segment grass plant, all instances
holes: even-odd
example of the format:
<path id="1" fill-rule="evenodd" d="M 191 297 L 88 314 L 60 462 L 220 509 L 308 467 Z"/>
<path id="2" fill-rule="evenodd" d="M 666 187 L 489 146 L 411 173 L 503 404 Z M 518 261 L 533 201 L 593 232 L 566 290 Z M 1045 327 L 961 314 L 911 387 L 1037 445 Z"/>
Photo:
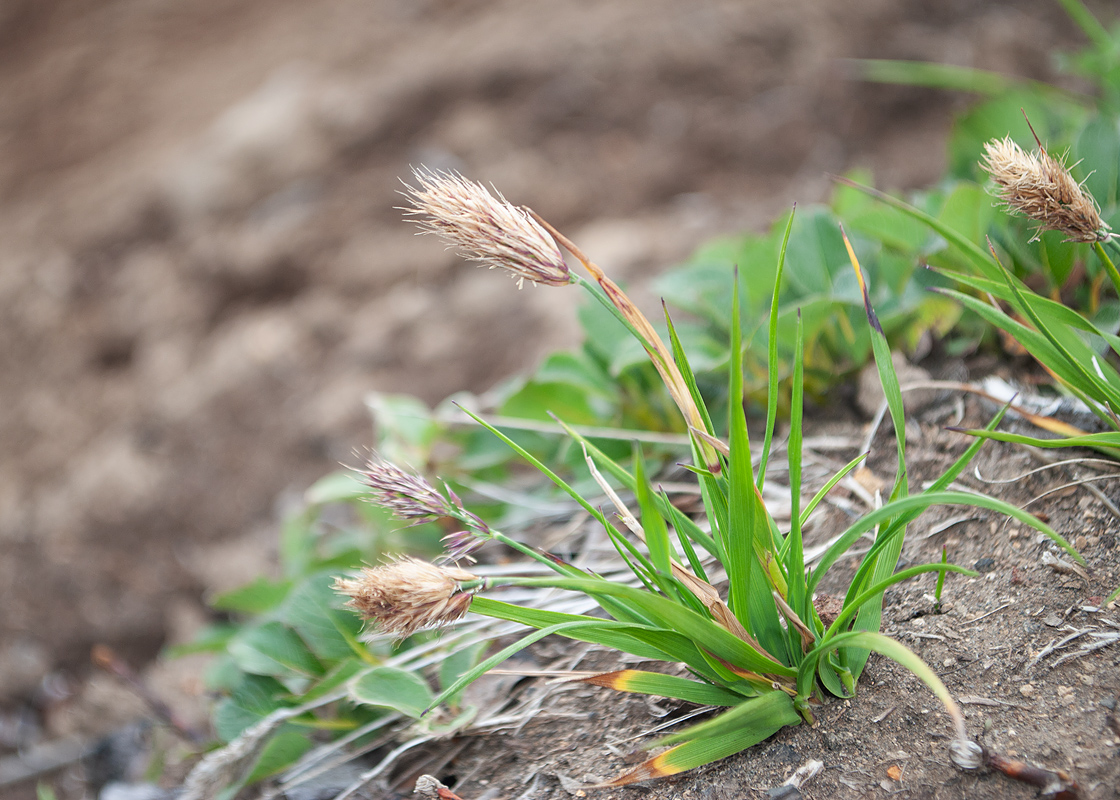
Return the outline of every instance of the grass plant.
<path id="1" fill-rule="evenodd" d="M 429 193 L 447 178 L 428 172 L 417 181 L 413 209 L 441 235 L 459 236 L 465 253 L 549 290 L 577 283 L 590 298 L 579 314 L 586 341 L 577 352 L 551 354 L 532 376 L 508 382 L 473 420 L 448 404 L 432 410 L 415 398 L 379 394 L 368 401 L 378 424 L 377 453 L 364 475 L 343 471 L 320 480 L 282 526 L 279 574 L 217 597 L 214 606 L 231 621 L 209 629 L 192 648 L 217 654 L 207 683 L 222 696 L 213 718 L 224 747 L 211 754 L 224 765 L 198 797 L 231 796 L 239 787 L 278 773 L 292 786 L 347 750 L 365 750 L 408 724 L 430 737 L 470 725 L 456 693 L 494 660 L 478 663 L 488 640 L 524 625 L 598 643 L 646 658 L 687 664 L 690 679 L 628 670 L 587 679 L 590 683 L 726 707 L 725 714 L 652 744 L 671 748 L 618 782 L 668 774 L 732 753 L 812 714 L 814 702 L 853 692 L 870 650 L 899 659 L 947 699 L 934 674 L 905 649 L 878 633 L 884 588 L 923 571 L 936 571 L 938 600 L 954 567 L 943 562 L 893 573 L 908 523 L 935 503 L 972 504 L 1017 516 L 1067 546 L 1041 523 L 999 502 L 949 489 L 986 437 L 1054 447 L 1084 445 L 1120 455 L 1118 351 L 1120 330 L 1115 241 L 1084 227 L 1079 241 L 991 203 L 978 157 L 992 139 L 1030 142 L 1024 109 L 1042 135 L 1033 157 L 1065 152 L 1072 183 L 1093 197 L 1102 223 L 1120 229 L 1120 29 L 1100 24 L 1078 0 L 1058 0 L 1087 35 L 1088 47 L 1064 58 L 1062 67 L 1088 81 L 1085 94 L 975 70 L 899 62 L 858 62 L 864 78 L 970 92 L 982 100 L 956 120 L 949 144 L 949 170 L 940 182 L 903 200 L 859 185 L 865 174 L 843 180 L 828 204 L 798 209 L 764 232 L 712 241 L 681 267 L 659 278 L 657 289 L 688 319 L 650 323 L 605 274 L 548 224 L 456 177 L 449 197 Z M 996 430 L 998 414 L 947 473 L 921 494 L 909 494 L 900 395 L 887 351 L 942 337 L 946 351 L 961 354 L 992 338 L 993 327 L 1007 331 L 1039 359 L 1059 385 L 1096 412 L 1106 433 L 1090 433 L 1044 417 L 1031 418 L 1062 438 L 1025 437 Z M 870 359 L 876 360 L 894 424 L 899 466 L 887 501 L 843 533 L 811 570 L 805 564 L 801 528 L 829 490 L 864 458 L 856 457 L 807 502 L 803 498 L 802 407 Z M 462 580 L 436 582 L 451 594 L 405 621 L 441 621 L 469 608 L 492 619 L 465 623 L 441 637 L 421 629 L 395 645 L 385 637 L 362 643 L 359 620 L 339 608 L 330 582 L 361 563 L 407 554 L 436 557 L 441 539 Z M 563 508 L 558 501 L 590 512 L 620 551 L 617 562 L 578 568 L 524 545 L 515 532 L 537 507 Z M 688 449 L 706 513 L 695 519 L 678 510 L 655 482 L 662 467 L 678 458 Z M 861 537 L 874 537 L 835 615 L 812 601 L 822 579 Z M 780 529 L 762 496 L 775 497 L 774 430 L 782 415 L 791 420 L 787 451 L 790 524 Z M 465 563 L 487 540 L 502 543 L 526 555 L 515 576 Z M 758 460 L 751 462 L 742 398 L 767 417 Z M 553 484 L 551 493 L 512 486 L 517 462 L 535 464 Z M 563 607 L 536 603 L 533 586 L 563 584 L 584 593 Z M 438 698 L 420 672 L 436 666 L 445 714 L 423 714 Z M 393 464 L 414 464 L 444 479 L 438 487 Z M 586 269 L 587 278 L 570 270 L 561 255 L 566 247 Z M 604 494 L 613 500 L 616 515 L 597 508 Z M 373 492 L 389 510 L 364 501 Z M 393 531 L 393 515 L 410 525 Z"/>
<path id="2" fill-rule="evenodd" d="M 618 786 L 681 772 L 739 752 L 786 726 L 813 719 L 812 707 L 826 695 L 851 697 L 871 651 L 881 653 L 908 668 L 936 694 L 953 720 L 955 741 L 967 749 L 963 716 L 936 674 L 906 647 L 879 632 L 885 590 L 924 572 L 975 574 L 944 561 L 895 571 L 909 522 L 934 505 L 967 505 L 1004 513 L 1045 534 L 1079 560 L 1070 545 L 1042 521 L 998 499 L 949 488 L 984 442 L 978 438 L 941 477 L 920 493 L 909 492 L 902 399 L 885 335 L 870 301 L 866 280 L 851 242 L 841 233 L 862 297 L 871 345 L 893 422 L 897 455 L 895 482 L 883 505 L 849 526 L 811 570 L 805 565 L 802 527 L 821 494 L 805 504 L 801 496 L 804 325 L 796 325 L 789 407 L 792 415 L 788 450 L 791 526 L 781 531 L 762 500 L 776 419 L 778 385 L 771 380 L 762 461 L 754 468 L 745 413 L 739 282 L 729 273 L 731 332 L 726 441 L 720 438 L 671 319 L 666 319 L 668 346 L 626 294 L 576 246 L 531 211 L 517 208 L 459 177 L 421 171 L 410 199 L 427 227 L 476 260 L 504 268 L 520 280 L 545 285 L 578 284 L 620 321 L 646 352 L 687 425 L 691 441 L 692 465 L 706 514 L 699 522 L 681 512 L 655 484 L 639 448 L 627 468 L 568 425 L 567 430 L 586 455 L 588 470 L 616 502 L 616 514 L 608 516 L 589 493 L 579 491 L 504 432 L 472 413 L 477 422 L 544 474 L 600 524 L 640 585 L 607 578 L 507 537 L 467 510 L 456 495 L 392 464 L 374 462 L 367 472 L 374 499 L 408 519 L 448 518 L 460 529 L 450 537 L 448 558 L 461 559 L 486 542 L 499 541 L 550 569 L 550 577 L 477 577 L 465 566 L 420 565 L 408 559 L 365 569 L 357 577 L 337 579 L 335 586 L 373 627 L 402 633 L 458 619 L 465 611 L 519 623 L 537 630 L 466 671 L 432 702 L 435 706 L 517 651 L 552 633 L 654 660 L 685 664 L 690 679 L 630 669 L 586 679 L 618 690 L 666 696 L 729 709 L 711 719 L 651 743 L 668 749 L 603 785 Z M 545 587 L 581 593 L 594 599 L 605 617 L 526 608 L 490 596 L 503 587 Z M 866 534 L 874 541 L 859 563 L 835 619 L 823 618 L 813 600 L 824 576 Z M 591 278 L 566 270 L 542 234 L 571 253 Z M 768 356 L 775 373 L 778 303 L 771 303 Z M 636 513 L 623 505 L 603 474 L 635 497 Z M 780 289 L 785 263 L 784 247 L 776 264 L 774 294 Z M 726 575 L 726 599 L 714 586 Z"/>

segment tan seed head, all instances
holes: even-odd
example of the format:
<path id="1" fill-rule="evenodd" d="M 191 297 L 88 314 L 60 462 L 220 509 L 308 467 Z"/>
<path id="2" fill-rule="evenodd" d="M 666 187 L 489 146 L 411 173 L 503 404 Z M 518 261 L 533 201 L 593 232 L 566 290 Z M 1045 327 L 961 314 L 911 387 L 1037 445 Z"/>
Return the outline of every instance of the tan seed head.
<path id="1" fill-rule="evenodd" d="M 357 579 L 336 578 L 333 589 L 351 599 L 344 605 L 354 609 L 367 621 L 374 621 L 381 630 L 403 639 L 423 629 L 447 624 L 461 618 L 469 607 L 473 595 L 460 589 L 460 583 L 479 580 L 475 575 L 454 567 L 438 566 L 413 558 L 406 557 L 378 567 L 364 567 Z"/>
<path id="2" fill-rule="evenodd" d="M 1097 242 L 1111 238 L 1110 228 L 1101 218 L 1095 200 L 1072 176 L 1061 160 L 1053 157 L 1042 147 L 1031 153 L 1026 152 L 1009 137 L 994 139 L 986 144 L 983 165 L 999 188 L 998 195 L 1008 208 L 1040 223 L 1034 239 L 1044 230 L 1055 230 L 1065 233 L 1069 242 Z"/>
<path id="3" fill-rule="evenodd" d="M 555 241 L 524 209 L 511 204 L 498 193 L 496 198 L 482 185 L 465 179 L 456 173 L 416 169 L 413 174 L 420 188 L 409 187 L 404 193 L 413 206 L 405 209 L 426 232 L 434 233 L 459 251 L 463 257 L 507 270 L 517 278 L 520 286 L 525 281 L 548 285 L 568 285 L 571 281 L 570 272 Z"/>

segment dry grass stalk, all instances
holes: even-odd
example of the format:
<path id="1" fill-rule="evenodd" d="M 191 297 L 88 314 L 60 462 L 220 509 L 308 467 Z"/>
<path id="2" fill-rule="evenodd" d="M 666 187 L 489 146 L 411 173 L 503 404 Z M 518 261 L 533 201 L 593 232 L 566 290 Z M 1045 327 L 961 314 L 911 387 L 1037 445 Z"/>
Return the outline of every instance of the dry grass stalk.
<path id="1" fill-rule="evenodd" d="M 434 233 L 459 251 L 463 257 L 480 262 L 492 268 L 499 267 L 513 273 L 521 287 L 525 280 L 544 285 L 568 285 L 572 278 L 558 245 L 527 211 L 511 204 L 499 192 L 495 198 L 483 185 L 468 180 L 455 173 L 416 169 L 413 174 L 420 188 L 409 187 L 405 194 L 414 207 L 402 209 L 413 216 L 425 232 Z"/>
<path id="2" fill-rule="evenodd" d="M 1110 227 L 1102 220 L 1095 200 L 1072 176 L 1062 160 L 1051 156 L 1040 144 L 1036 151 L 1027 153 L 1008 136 L 1001 140 L 994 139 L 986 144 L 983 166 L 999 187 L 999 197 L 1010 210 L 1022 214 L 1039 223 L 1034 240 L 1045 230 L 1056 230 L 1066 234 L 1068 242 L 1100 242 L 1111 238 Z"/>
<path id="3" fill-rule="evenodd" d="M 436 627 L 459 620 L 469 608 L 473 594 L 461 590 L 460 583 L 480 581 L 478 577 L 459 568 L 435 565 L 413 558 L 406 557 L 378 567 L 364 567 L 357 579 L 336 578 L 333 589 L 351 598 L 345 606 L 355 609 L 366 621 L 375 621 L 379 629 L 403 639 L 425 628 Z"/>

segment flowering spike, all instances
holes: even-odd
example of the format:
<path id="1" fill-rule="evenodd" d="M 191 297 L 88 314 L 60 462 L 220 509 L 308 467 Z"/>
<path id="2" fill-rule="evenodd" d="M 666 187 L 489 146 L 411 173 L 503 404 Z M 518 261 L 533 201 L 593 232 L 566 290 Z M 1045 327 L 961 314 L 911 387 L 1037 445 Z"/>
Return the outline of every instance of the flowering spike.
<path id="1" fill-rule="evenodd" d="M 522 286 L 524 281 L 548 285 L 566 285 L 572 282 L 571 275 L 557 244 L 526 210 L 512 205 L 499 192 L 495 198 L 483 185 L 467 180 L 455 172 L 437 172 L 422 168 L 413 170 L 419 188 L 410 187 L 404 193 L 413 206 L 402 210 L 414 216 L 425 232 L 434 233 L 459 251 L 462 256 L 493 268 L 499 267 L 511 272 Z"/>
<path id="2" fill-rule="evenodd" d="M 486 542 L 476 532 L 469 530 L 460 530 L 444 536 L 441 540 L 444 545 L 446 553 L 438 560 L 442 562 L 457 562 L 465 559 L 472 562 L 475 560 L 471 554 Z"/>
<path id="3" fill-rule="evenodd" d="M 985 145 L 985 156 L 981 165 L 990 175 L 999 188 L 998 195 L 1007 208 L 1040 223 L 1032 241 L 1037 240 L 1042 230 L 1056 230 L 1066 234 L 1068 242 L 1099 242 L 1111 238 L 1110 227 L 1101 218 L 1095 200 L 1072 176 L 1061 159 L 1052 157 L 1040 144 L 1036 152 L 1027 153 L 1008 136 L 1001 140 L 993 139 Z"/>
<path id="4" fill-rule="evenodd" d="M 447 500 L 429 483 L 422 477 L 406 472 L 398 466 L 372 457 L 364 470 L 360 471 L 364 483 L 373 490 L 373 502 L 387 509 L 400 519 L 421 521 L 446 516 L 451 516 L 455 513 Z"/>
<path id="5" fill-rule="evenodd" d="M 469 608 L 473 594 L 462 590 L 461 583 L 480 581 L 477 576 L 456 567 L 438 566 L 414 558 L 406 557 L 378 567 L 364 567 L 357 579 L 335 578 L 334 590 L 351 598 L 345 605 L 355 610 L 367 621 L 375 621 L 381 630 L 403 639 L 423 629 L 447 624 L 460 618 Z"/>

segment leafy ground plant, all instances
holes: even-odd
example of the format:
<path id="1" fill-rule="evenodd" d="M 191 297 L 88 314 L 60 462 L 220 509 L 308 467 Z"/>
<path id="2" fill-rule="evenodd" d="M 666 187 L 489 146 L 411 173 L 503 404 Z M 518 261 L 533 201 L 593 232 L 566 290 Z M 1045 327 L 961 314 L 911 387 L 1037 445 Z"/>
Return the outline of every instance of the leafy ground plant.
<path id="1" fill-rule="evenodd" d="M 984 441 L 977 439 L 944 475 L 919 494 L 909 494 L 902 401 L 885 336 L 869 300 L 866 281 L 850 242 L 844 241 L 864 303 L 871 344 L 894 424 L 898 468 L 889 499 L 838 536 L 813 569 L 806 569 L 801 528 L 813 508 L 859 457 L 805 504 L 801 496 L 804 325 L 794 326 L 789 463 L 791 526 L 782 532 L 762 500 L 778 407 L 778 306 L 776 291 L 769 315 L 767 420 L 760 464 L 753 465 L 745 414 L 738 280 L 731 280 L 728 440 L 719 439 L 672 321 L 667 319 L 668 347 L 628 296 L 571 242 L 528 209 L 515 207 L 459 176 L 420 171 L 410 197 L 421 224 L 481 263 L 507 270 L 519 280 L 547 286 L 580 285 L 614 315 L 644 349 L 689 428 L 693 465 L 707 517 L 699 522 L 685 515 L 654 485 L 639 449 L 628 470 L 570 427 L 566 430 L 585 452 L 587 469 L 616 507 L 612 517 L 496 427 L 476 419 L 570 495 L 605 531 L 638 583 L 610 579 L 529 547 L 488 525 L 465 508 L 457 496 L 398 466 L 375 460 L 367 470 L 374 500 L 408 520 L 447 519 L 456 523 L 445 560 L 462 562 L 485 542 L 499 541 L 550 569 L 550 577 L 481 577 L 461 565 L 436 565 L 408 558 L 364 569 L 355 577 L 338 578 L 335 586 L 361 616 L 383 630 L 403 636 L 474 613 L 527 625 L 537 630 L 465 672 L 432 703 L 436 705 L 519 650 L 551 633 L 616 649 L 644 659 L 685 664 L 691 678 L 629 669 L 583 679 L 623 691 L 655 694 L 728 709 L 723 713 L 651 744 L 668 749 L 603 786 L 618 786 L 681 772 L 739 752 L 789 725 L 813 719 L 812 708 L 824 695 L 851 696 L 871 652 L 879 652 L 907 667 L 939 697 L 954 722 L 957 763 L 979 766 L 978 746 L 968 740 L 958 707 L 934 672 L 903 645 L 879 632 L 884 590 L 923 572 L 973 574 L 945 562 L 914 566 L 895 572 L 908 524 L 933 505 L 968 505 L 1002 512 L 1040 531 L 1080 560 L 1067 542 L 1040 520 L 998 499 L 949 489 Z M 513 586 L 564 589 L 594 598 L 605 617 L 527 608 L 488 596 L 492 590 Z M 841 601 L 832 609 L 817 608 L 813 598 L 825 574 L 867 533 L 874 536 Z M 561 245 L 588 271 L 590 281 L 567 268 Z M 614 486 L 633 494 L 638 513 L 627 508 Z M 780 249 L 774 287 L 781 286 L 786 250 Z M 727 579 L 726 601 L 714 586 Z"/>

